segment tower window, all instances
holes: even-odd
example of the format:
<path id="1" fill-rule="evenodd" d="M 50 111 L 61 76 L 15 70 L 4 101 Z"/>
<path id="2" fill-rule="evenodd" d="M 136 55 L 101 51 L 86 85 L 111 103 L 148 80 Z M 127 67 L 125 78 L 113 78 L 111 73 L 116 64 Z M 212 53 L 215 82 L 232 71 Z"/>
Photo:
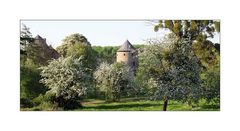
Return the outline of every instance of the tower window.
<path id="1" fill-rule="evenodd" d="M 124 55 L 125 57 L 125 52 Z"/>
<path id="2" fill-rule="evenodd" d="M 135 66 L 135 62 L 133 62 L 133 66 Z"/>

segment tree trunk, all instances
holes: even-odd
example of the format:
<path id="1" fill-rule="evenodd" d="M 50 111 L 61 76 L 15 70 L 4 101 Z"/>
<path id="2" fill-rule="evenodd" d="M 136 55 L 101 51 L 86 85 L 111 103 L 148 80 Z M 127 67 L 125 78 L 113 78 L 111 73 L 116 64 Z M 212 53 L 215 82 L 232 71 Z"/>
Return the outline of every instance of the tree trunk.
<path id="1" fill-rule="evenodd" d="M 168 99 L 166 97 L 164 100 L 163 111 L 167 111 Z"/>
<path id="2" fill-rule="evenodd" d="M 188 107 L 189 105 L 192 109 L 193 108 L 192 103 L 192 101 L 190 100 L 188 100 Z"/>

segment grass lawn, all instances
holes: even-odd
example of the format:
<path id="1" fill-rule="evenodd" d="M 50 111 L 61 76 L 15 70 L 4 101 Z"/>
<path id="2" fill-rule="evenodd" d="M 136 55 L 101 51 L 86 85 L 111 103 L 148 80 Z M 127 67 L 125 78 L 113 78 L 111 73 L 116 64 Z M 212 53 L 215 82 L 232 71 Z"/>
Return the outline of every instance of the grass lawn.
<path id="1" fill-rule="evenodd" d="M 119 102 L 106 102 L 103 100 L 99 100 L 89 99 L 82 102 L 83 107 L 75 110 L 78 111 L 162 111 L 163 105 L 163 101 L 159 101 L 141 100 L 136 100 L 129 98 L 127 99 L 123 99 Z M 169 101 L 168 107 L 167 110 L 170 111 L 218 111 L 220 110 L 220 106 L 219 105 L 207 104 L 206 105 L 204 101 L 199 102 L 199 106 L 193 106 L 193 108 L 184 103 L 182 103 L 174 101 Z"/>
<path id="2" fill-rule="evenodd" d="M 85 99 L 82 103 L 82 107 L 71 111 L 162 111 L 163 105 L 163 101 L 152 101 L 141 98 L 135 99 L 137 98 L 123 98 L 125 99 L 121 99 L 121 101 L 117 102 L 107 102 L 103 100 L 89 99 Z M 208 104 L 203 100 L 202 99 L 196 107 L 196 105 L 192 107 L 187 105 L 188 104 L 170 100 L 168 104 L 167 111 L 218 111 L 220 110 L 220 106 L 215 104 Z M 62 111 L 64 109 L 53 109 L 48 105 L 44 105 L 43 107 L 39 106 L 34 107 L 30 108 L 21 108 L 21 111 L 37 111 L 46 110 L 44 111 L 58 110 Z"/>

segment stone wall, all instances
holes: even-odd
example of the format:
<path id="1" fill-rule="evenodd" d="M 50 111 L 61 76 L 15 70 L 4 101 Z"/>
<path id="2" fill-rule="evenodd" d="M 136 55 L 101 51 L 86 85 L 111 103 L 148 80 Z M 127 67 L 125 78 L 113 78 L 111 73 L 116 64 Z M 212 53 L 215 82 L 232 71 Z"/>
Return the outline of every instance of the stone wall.
<path id="1" fill-rule="evenodd" d="M 129 58 L 130 60 L 129 56 L 129 52 L 117 52 L 117 62 L 124 62 L 125 64 L 129 64 Z"/>
<path id="2" fill-rule="evenodd" d="M 123 62 L 129 66 L 135 71 L 137 67 L 138 63 L 137 56 L 137 52 L 132 53 L 130 52 L 117 52 L 117 62 Z"/>

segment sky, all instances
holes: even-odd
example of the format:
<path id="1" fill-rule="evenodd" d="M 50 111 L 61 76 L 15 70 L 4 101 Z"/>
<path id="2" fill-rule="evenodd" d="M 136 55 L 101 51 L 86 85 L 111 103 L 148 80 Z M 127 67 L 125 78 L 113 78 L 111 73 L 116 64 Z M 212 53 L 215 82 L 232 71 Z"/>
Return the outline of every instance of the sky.
<path id="1" fill-rule="evenodd" d="M 127 39 L 133 44 L 144 44 L 147 39 L 152 38 L 162 38 L 168 32 L 165 30 L 159 30 L 158 32 L 154 32 L 152 23 L 151 25 L 149 21 L 20 21 L 25 25 L 30 28 L 30 32 L 34 35 L 33 36 L 39 35 L 47 39 L 47 45 L 51 45 L 55 48 L 61 44 L 63 39 L 67 36 L 74 33 L 78 33 L 84 35 L 93 46 L 118 46 L 124 43 Z M 217 37 L 212 40 L 219 43 L 219 37 L 217 34 Z"/>

